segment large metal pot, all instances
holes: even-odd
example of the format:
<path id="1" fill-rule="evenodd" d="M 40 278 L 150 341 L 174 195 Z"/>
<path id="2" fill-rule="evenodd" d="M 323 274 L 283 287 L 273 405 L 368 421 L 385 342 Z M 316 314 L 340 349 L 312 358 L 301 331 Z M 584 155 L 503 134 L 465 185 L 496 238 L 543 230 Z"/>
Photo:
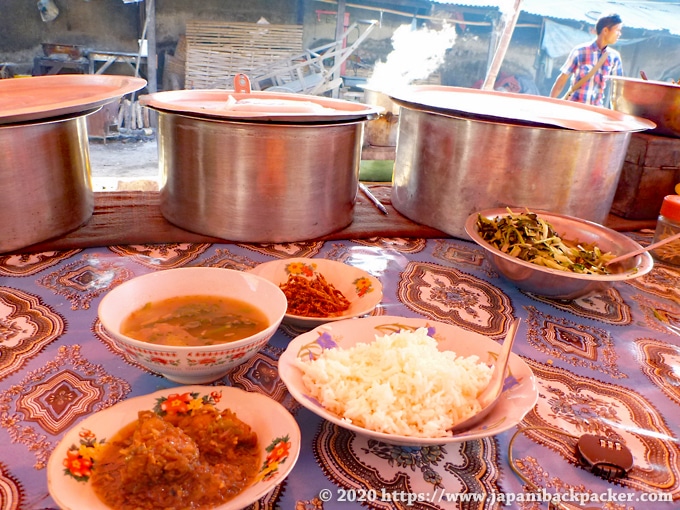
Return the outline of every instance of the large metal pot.
<path id="1" fill-rule="evenodd" d="M 637 79 L 635 78 L 610 76 L 609 78 L 612 82 L 612 105 L 615 110 L 651 120 L 656 124 L 656 128 L 651 130 L 650 133 L 672 137 L 680 137 L 680 85 L 657 81 Z"/>
<path id="2" fill-rule="evenodd" d="M 188 230 L 229 240 L 245 242 L 291 242 L 312 239 L 343 228 L 352 222 L 357 191 L 363 124 L 361 120 L 304 124 L 251 122 L 202 117 L 159 111 L 159 153 L 162 178 L 160 194 L 162 215 L 170 222 Z"/>
<path id="3" fill-rule="evenodd" d="M 381 147 L 395 147 L 397 144 L 398 126 L 400 106 L 393 101 L 388 94 L 367 86 L 361 86 L 364 90 L 364 99 L 365 103 L 379 107 L 382 111 L 377 117 L 367 122 L 365 130 L 365 140 L 369 145 Z"/>
<path id="4" fill-rule="evenodd" d="M 94 207 L 94 198 L 91 181 L 86 115 L 90 112 L 48 120 L 0 125 L 0 218 L 0 252 L 13 251 L 58 236 L 75 229 L 87 221 L 91 217 Z"/>
<path id="5" fill-rule="evenodd" d="M 602 223 L 606 220 L 613 200 L 632 130 L 653 127 L 652 123 L 635 120 L 626 125 L 623 118 L 617 128 L 609 131 L 576 129 L 566 129 L 549 123 L 549 104 L 543 108 L 540 119 L 532 121 L 526 105 L 513 103 L 515 94 L 493 93 L 477 103 L 479 110 L 467 114 L 463 107 L 475 108 L 474 94 L 483 92 L 469 89 L 460 93 L 465 99 L 461 109 L 454 111 L 450 102 L 437 107 L 436 103 L 419 104 L 409 100 L 394 99 L 402 106 L 401 111 L 391 201 L 397 210 L 414 221 L 436 228 L 457 237 L 469 238 L 463 226 L 468 215 L 480 210 L 506 206 L 541 209 Z M 581 126 L 588 115 L 580 119 L 566 115 L 555 119 L 555 123 L 562 120 L 575 121 Z M 525 117 L 520 119 L 502 118 L 503 112 L 511 111 Z M 496 101 L 494 116 L 484 114 L 484 108 Z M 565 101 L 553 100 L 558 108 L 575 108 Z M 592 116 L 611 115 L 598 109 L 585 112 Z M 612 123 L 607 118 L 598 120 L 602 127 Z M 524 102 L 538 99 L 523 98 Z"/>

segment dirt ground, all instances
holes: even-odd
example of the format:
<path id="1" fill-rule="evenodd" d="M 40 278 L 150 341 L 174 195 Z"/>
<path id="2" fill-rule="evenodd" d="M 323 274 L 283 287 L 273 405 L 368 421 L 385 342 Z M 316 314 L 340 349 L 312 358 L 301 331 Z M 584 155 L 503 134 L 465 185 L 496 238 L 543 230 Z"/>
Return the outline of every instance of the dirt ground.
<path id="1" fill-rule="evenodd" d="M 95 191 L 111 191 L 119 189 L 138 189 L 147 190 L 157 187 L 159 174 L 157 144 L 155 136 L 143 137 L 124 137 L 101 139 L 91 139 L 89 144 L 92 179 Z"/>

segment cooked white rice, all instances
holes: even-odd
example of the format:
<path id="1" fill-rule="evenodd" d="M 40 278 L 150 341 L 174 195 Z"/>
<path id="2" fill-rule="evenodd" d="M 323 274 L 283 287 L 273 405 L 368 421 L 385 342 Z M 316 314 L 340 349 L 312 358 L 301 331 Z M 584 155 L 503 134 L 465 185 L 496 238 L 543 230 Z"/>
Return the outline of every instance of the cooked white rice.
<path id="1" fill-rule="evenodd" d="M 479 410 L 476 395 L 488 384 L 492 369 L 480 361 L 477 356 L 461 357 L 450 351 L 438 351 L 436 339 L 427 335 L 427 328 L 420 328 L 414 332 L 403 331 L 376 338 L 372 343 L 360 343 L 348 349 L 339 348 L 327 349 L 315 360 L 297 361 L 303 373 L 302 379 L 307 389 L 325 408 L 357 426 L 383 433 L 425 438 L 450 436 L 449 428 Z"/>

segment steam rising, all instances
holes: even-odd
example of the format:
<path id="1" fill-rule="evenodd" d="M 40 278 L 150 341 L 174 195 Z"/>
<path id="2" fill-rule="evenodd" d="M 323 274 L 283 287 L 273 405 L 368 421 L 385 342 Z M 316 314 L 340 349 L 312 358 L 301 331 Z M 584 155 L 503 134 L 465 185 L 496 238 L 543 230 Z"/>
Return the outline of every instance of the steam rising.
<path id="1" fill-rule="evenodd" d="M 509 17 L 515 12 L 516 0 L 498 0 L 498 6 L 499 10 L 504 17 Z"/>
<path id="2" fill-rule="evenodd" d="M 413 30 L 411 25 L 403 25 L 397 28 L 392 37 L 393 50 L 386 58 L 385 62 L 377 62 L 373 74 L 367 83 L 368 87 L 380 91 L 391 90 L 412 84 L 416 80 L 425 79 L 438 69 L 444 61 L 446 50 L 452 47 L 456 38 L 455 26 L 444 24 L 441 30 L 425 28 Z"/>

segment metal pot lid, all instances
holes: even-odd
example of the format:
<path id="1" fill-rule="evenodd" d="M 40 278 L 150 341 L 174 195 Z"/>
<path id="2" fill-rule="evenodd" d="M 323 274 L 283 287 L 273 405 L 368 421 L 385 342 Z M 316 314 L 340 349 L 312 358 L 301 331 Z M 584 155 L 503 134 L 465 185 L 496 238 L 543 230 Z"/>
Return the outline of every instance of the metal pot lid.
<path id="1" fill-rule="evenodd" d="M 541 96 L 445 86 L 425 85 L 410 87 L 391 93 L 391 98 L 401 106 L 443 114 L 448 114 L 460 117 L 473 117 L 480 120 L 495 121 L 523 125 L 540 125 L 583 131 L 625 132 L 652 129 L 657 126 L 651 121 L 605 108 Z"/>
<path id="2" fill-rule="evenodd" d="M 622 76 L 612 76 L 610 75 L 605 78 L 615 82 L 628 82 L 638 84 L 645 87 L 665 89 L 670 92 L 677 93 L 680 89 L 680 83 L 674 83 L 662 81 Z"/>
<path id="3" fill-rule="evenodd" d="M 84 112 L 108 103 L 127 94 L 143 88 L 147 82 L 142 78 L 114 75 L 74 75 L 52 75 L 0 80 L 0 124 L 19 123 Z"/>
<path id="4" fill-rule="evenodd" d="M 263 91 L 239 92 L 228 90 L 207 89 L 203 90 L 188 90 L 166 91 L 140 96 L 140 103 L 144 106 L 166 112 L 202 116 L 226 120 L 236 120 L 278 122 L 301 122 L 305 123 L 365 120 L 374 116 L 381 112 L 382 108 L 369 105 L 321 96 Z"/>

